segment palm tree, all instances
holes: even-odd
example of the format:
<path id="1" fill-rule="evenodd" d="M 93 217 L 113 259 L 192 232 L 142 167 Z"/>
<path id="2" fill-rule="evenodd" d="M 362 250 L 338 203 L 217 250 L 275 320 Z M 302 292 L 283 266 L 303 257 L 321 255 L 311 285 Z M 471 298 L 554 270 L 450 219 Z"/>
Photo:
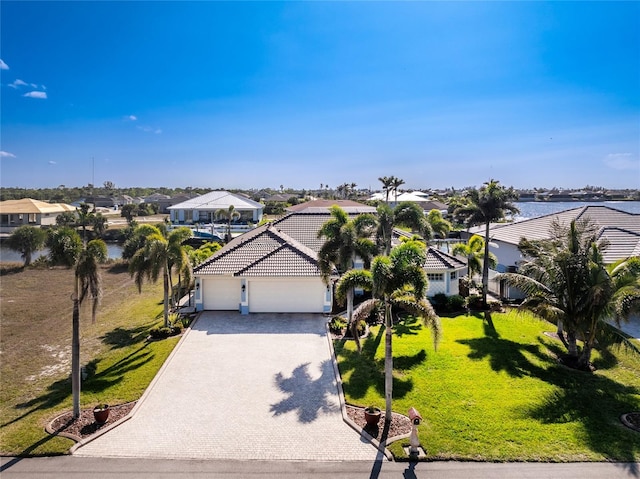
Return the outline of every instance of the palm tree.
<path id="1" fill-rule="evenodd" d="M 439 340 L 441 332 L 439 319 L 425 296 L 428 284 L 424 268 L 426 257 L 426 246 L 419 241 L 410 240 L 403 243 L 392 250 L 389 256 L 377 256 L 372 260 L 371 270 L 349 271 L 340 279 L 336 286 L 337 297 L 344 297 L 349 289 L 356 285 L 371 290 L 373 298 L 360 304 L 353 314 L 354 321 L 367 318 L 377 306 L 384 308 L 385 342 L 385 421 L 391 421 L 392 415 L 393 377 L 393 359 L 392 344 L 393 324 L 392 313 L 395 308 L 402 309 L 422 319 L 425 324 L 432 329 L 435 348 Z"/>
<path id="2" fill-rule="evenodd" d="M 86 203 L 81 203 L 79 208 L 75 209 L 77 213 L 79 222 L 82 228 L 82 239 L 83 243 L 86 243 L 86 225 L 92 223 L 94 219 L 94 213 L 90 211 L 90 205 Z"/>
<path id="3" fill-rule="evenodd" d="M 385 202 L 388 203 L 389 201 L 389 194 L 392 190 L 393 188 L 393 184 L 395 177 L 393 176 L 388 177 L 384 176 L 378 178 L 378 180 L 382 182 L 382 189 L 385 193 Z"/>
<path id="4" fill-rule="evenodd" d="M 92 240 L 81 251 L 75 266 L 75 280 L 74 293 L 72 297 L 73 302 L 72 325 L 72 381 L 73 415 L 74 419 L 80 416 L 80 391 L 81 387 L 80 376 L 80 308 L 84 300 L 90 297 L 92 301 L 92 321 L 95 321 L 96 312 L 102 294 L 101 283 L 101 277 L 98 264 L 104 262 L 107 257 L 107 247 L 103 240 Z"/>
<path id="5" fill-rule="evenodd" d="M 431 228 L 425 216 L 423 211 L 416 203 L 410 202 L 401 202 L 392 210 L 387 203 L 379 205 L 377 209 L 378 219 L 378 223 L 377 240 L 381 250 L 383 250 L 385 255 L 389 255 L 391 251 L 393 228 L 397 226 L 404 226 L 409 228 L 414 232 L 422 236 L 425 240 L 430 239 L 432 235 Z"/>
<path id="6" fill-rule="evenodd" d="M 351 269 L 357 256 L 363 260 L 365 268 L 369 267 L 371 259 L 376 254 L 376 244 L 370 239 L 375 230 L 376 220 L 372 214 L 361 214 L 351 220 L 347 213 L 335 204 L 330 210 L 332 218 L 324 223 L 318 232 L 317 237 L 326 239 L 318 254 L 321 273 L 325 283 L 329 285 L 329 278 L 334 266 L 341 275 Z M 353 311 L 353 299 L 355 287 L 349 287 L 346 295 L 347 303 L 347 315 L 348 325 L 351 330 L 359 352 L 361 348 L 357 328 L 358 323 L 352 321 Z"/>
<path id="7" fill-rule="evenodd" d="M 152 282 L 157 282 L 161 273 L 163 277 L 163 285 L 164 323 L 165 327 L 169 327 L 169 309 L 170 293 L 173 289 L 171 276 L 174 269 L 190 281 L 190 264 L 188 256 L 182 245 L 183 241 L 191 235 L 191 229 L 183 227 L 172 231 L 165 237 L 159 230 L 147 237 L 143 247 L 136 252 L 129 265 L 129 271 L 140 291 L 145 278 Z"/>
<path id="8" fill-rule="evenodd" d="M 397 202 L 398 191 L 400 186 L 406 183 L 405 182 L 405 181 L 399 178 L 392 176 L 392 181 L 391 185 L 395 195 L 395 202 Z"/>
<path id="9" fill-rule="evenodd" d="M 451 229 L 451 223 L 445 219 L 440 211 L 436 209 L 431 209 L 427 215 L 427 220 L 435 236 L 444 239 L 448 237 L 449 232 Z"/>
<path id="10" fill-rule="evenodd" d="M 455 255 L 459 255 L 465 257 L 467 261 L 468 275 L 470 280 L 472 280 L 475 274 L 480 274 L 482 271 L 485 243 L 484 239 L 478 235 L 473 235 L 468 239 L 467 243 L 457 243 L 452 246 L 452 253 Z M 493 269 L 497 263 L 497 258 L 491 251 L 489 254 L 489 264 Z"/>
<path id="11" fill-rule="evenodd" d="M 640 309 L 640 258 L 634 257 L 609 265 L 604 264 L 601 252 L 607 245 L 597 242 L 597 228 L 588 220 L 573 220 L 567 228 L 556 221 L 552 223 L 549 240 L 530 241 L 525 239 L 520 241 L 519 248 L 525 258 L 517 273 L 504 273 L 498 277 L 521 290 L 526 296 L 520 307 L 532 311 L 547 320 L 557 325 L 559 337 L 567 349 L 570 363 L 582 369 L 588 369 L 592 350 L 606 319 L 619 322 Z M 584 346 L 582 352 L 578 354 L 577 337 L 582 337 Z"/>
<path id="12" fill-rule="evenodd" d="M 453 214 L 464 216 L 466 220 L 467 227 L 481 224 L 485 224 L 485 240 L 483 261 L 482 284 L 482 303 L 485 310 L 487 309 L 488 282 L 490 258 L 489 257 L 489 239 L 490 223 L 505 219 L 506 212 L 514 213 L 518 213 L 519 211 L 512 202 L 518 199 L 517 194 L 512 187 L 507 188 L 500 186 L 499 181 L 492 179 L 485 183 L 479 190 L 474 188 L 467 192 L 467 197 L 469 201 L 469 205 L 458 207 Z"/>
<path id="13" fill-rule="evenodd" d="M 45 244 L 47 237 L 46 232 L 40 228 L 28 225 L 22 225 L 12 232 L 12 233 L 8 239 L 8 244 L 9 248 L 20 253 L 24 261 L 24 266 L 26 267 L 30 265 L 33 253 L 41 249 Z"/>
<path id="14" fill-rule="evenodd" d="M 227 243 L 232 240 L 231 231 L 231 225 L 232 221 L 239 219 L 241 217 L 241 213 L 235 209 L 234 205 L 229 205 L 228 209 L 218 209 L 215 213 L 216 218 L 218 219 L 222 218 L 226 220 L 227 226 L 227 231 L 225 240 Z"/>

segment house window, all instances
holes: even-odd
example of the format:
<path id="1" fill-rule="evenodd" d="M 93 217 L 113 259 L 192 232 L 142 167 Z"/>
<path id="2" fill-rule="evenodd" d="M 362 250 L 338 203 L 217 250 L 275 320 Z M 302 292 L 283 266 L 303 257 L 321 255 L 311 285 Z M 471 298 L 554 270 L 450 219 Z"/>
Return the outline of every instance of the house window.
<path id="1" fill-rule="evenodd" d="M 457 279 L 457 272 L 455 271 L 450 273 L 450 280 L 454 280 Z"/>
<path id="2" fill-rule="evenodd" d="M 28 214 L 28 222 L 31 224 L 35 224 L 37 220 L 37 214 L 33 213 L 29 213 L 31 214 Z"/>
<path id="3" fill-rule="evenodd" d="M 431 281 L 436 282 L 440 282 L 444 281 L 444 274 L 442 273 L 428 273 L 427 276 L 428 280 Z"/>

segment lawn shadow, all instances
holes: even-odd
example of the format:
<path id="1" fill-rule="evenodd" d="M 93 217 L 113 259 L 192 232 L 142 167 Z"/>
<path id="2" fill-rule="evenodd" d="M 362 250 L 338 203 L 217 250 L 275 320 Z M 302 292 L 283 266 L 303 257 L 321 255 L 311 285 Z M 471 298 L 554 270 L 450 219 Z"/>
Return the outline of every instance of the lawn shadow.
<path id="1" fill-rule="evenodd" d="M 320 377 L 314 379 L 309 372 L 310 363 L 304 363 L 294 369 L 289 377 L 285 377 L 281 371 L 275 375 L 275 383 L 279 390 L 288 395 L 286 398 L 275 404 L 271 405 L 270 410 L 275 417 L 289 412 L 296 411 L 300 423 L 310 423 L 315 421 L 320 413 L 335 413 L 340 411 L 339 403 L 332 401 L 331 397 L 337 398 L 337 390 L 335 380 L 335 375 L 332 362 L 328 360 L 320 365 L 321 373 Z"/>
<path id="2" fill-rule="evenodd" d="M 363 343 L 362 351 L 359 355 L 357 351 L 351 351 L 344 348 L 344 341 L 340 341 L 335 345 L 336 357 L 340 357 L 339 366 L 344 392 L 355 399 L 364 397 L 370 387 L 374 387 L 380 395 L 384 395 L 384 358 L 375 358 L 376 352 L 384 336 L 384 327 L 381 327 L 375 336 L 371 335 L 367 337 Z M 413 355 L 394 357 L 394 370 L 408 370 L 420 364 L 426 360 L 426 352 L 422 350 Z M 414 388 L 412 379 L 403 379 L 393 376 L 393 395 L 397 398 L 402 398 Z M 350 377 L 345 381 L 345 375 L 352 370 Z"/>
<path id="3" fill-rule="evenodd" d="M 638 388 L 627 386 L 600 375 L 580 371 L 564 370 L 556 375 L 559 387 L 549 394 L 536 406 L 525 413 L 545 424 L 579 423 L 584 433 L 585 441 L 589 448 L 607 459 L 627 463 L 620 466 L 625 468 L 635 477 L 640 477 L 640 472 L 637 461 L 640 454 L 640 434 L 623 426 L 618 420 L 621 415 L 638 409 L 638 402 L 632 399 L 640 393 Z"/>
<path id="4" fill-rule="evenodd" d="M 394 324 L 393 329 L 394 335 L 401 337 L 404 335 L 417 335 L 423 327 L 418 317 L 413 316 L 407 316 L 398 320 L 398 322 Z"/>
<path id="5" fill-rule="evenodd" d="M 122 381 L 126 373 L 139 367 L 152 360 L 154 355 L 149 351 L 144 351 L 146 345 L 134 351 L 106 369 L 90 376 L 82 382 L 81 390 L 94 393 L 99 393 Z M 67 376 L 50 384 L 47 388 L 47 392 L 28 401 L 16 404 L 15 409 L 29 409 L 21 415 L 7 422 L 0 425 L 1 428 L 21 420 L 36 411 L 54 408 L 66 400 L 72 394 L 71 377 Z M 99 360 L 90 362 L 86 371 L 96 371 Z"/>
<path id="6" fill-rule="evenodd" d="M 113 330 L 106 333 L 99 338 L 106 344 L 111 346 L 111 349 L 117 349 L 133 345 L 143 341 L 147 338 L 149 327 L 146 325 L 133 328 L 126 328 L 118 327 Z"/>
<path id="7" fill-rule="evenodd" d="M 584 431 L 585 441 L 591 451 L 602 455 L 606 459 L 631 463 L 625 466 L 636 478 L 640 472 L 635 462 L 640 454 L 640 434 L 624 427 L 619 419 L 622 414 L 638 410 L 640 404 L 636 398 L 640 392 L 637 387 L 627 386 L 600 374 L 574 370 L 558 364 L 556 358 L 565 352 L 559 341 L 546 336 L 539 337 L 539 345 L 523 344 L 501 338 L 497 335 L 456 341 L 470 347 L 469 358 L 476 360 L 488 359 L 491 368 L 497 372 L 503 371 L 513 377 L 531 376 L 554 386 L 554 390 L 530 409 L 522 412 L 524 416 L 534 418 L 545 424 L 578 423 Z M 607 365 L 614 365 L 619 361 L 613 352 L 605 352 L 602 362 Z M 541 365 L 533 364 L 525 354 L 538 358 Z"/>

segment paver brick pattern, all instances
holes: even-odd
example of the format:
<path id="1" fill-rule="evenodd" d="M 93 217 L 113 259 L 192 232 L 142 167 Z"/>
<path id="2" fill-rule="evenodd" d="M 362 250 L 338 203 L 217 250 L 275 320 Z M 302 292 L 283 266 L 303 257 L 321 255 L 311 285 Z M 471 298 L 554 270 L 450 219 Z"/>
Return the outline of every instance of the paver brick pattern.
<path id="1" fill-rule="evenodd" d="M 242 315 L 231 312 L 204 312 L 198 319 L 170 357 L 137 406 L 131 419 L 77 449 L 74 454 L 80 456 L 164 458 L 293 460 L 313 461 L 372 460 L 380 457 L 379 451 L 343 421 L 335 375 L 323 316 L 310 314 L 260 314 Z"/>

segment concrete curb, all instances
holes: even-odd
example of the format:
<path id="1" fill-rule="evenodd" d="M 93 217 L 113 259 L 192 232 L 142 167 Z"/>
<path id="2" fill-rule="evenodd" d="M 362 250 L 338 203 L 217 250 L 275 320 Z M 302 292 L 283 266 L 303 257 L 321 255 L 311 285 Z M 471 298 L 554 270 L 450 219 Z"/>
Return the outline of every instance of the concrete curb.
<path id="1" fill-rule="evenodd" d="M 142 396 L 137 400 L 136 404 L 127 416 L 112 424 L 92 435 L 79 441 L 79 442 L 72 446 L 69 452 L 72 456 L 76 450 L 91 442 L 116 427 L 131 419 L 150 393 L 159 379 L 164 373 L 169 364 L 182 346 L 186 338 L 190 334 L 192 327 L 200 319 L 200 314 L 198 314 L 190 325 L 182 335 L 178 343 L 164 362 L 160 369 L 144 392 Z"/>

